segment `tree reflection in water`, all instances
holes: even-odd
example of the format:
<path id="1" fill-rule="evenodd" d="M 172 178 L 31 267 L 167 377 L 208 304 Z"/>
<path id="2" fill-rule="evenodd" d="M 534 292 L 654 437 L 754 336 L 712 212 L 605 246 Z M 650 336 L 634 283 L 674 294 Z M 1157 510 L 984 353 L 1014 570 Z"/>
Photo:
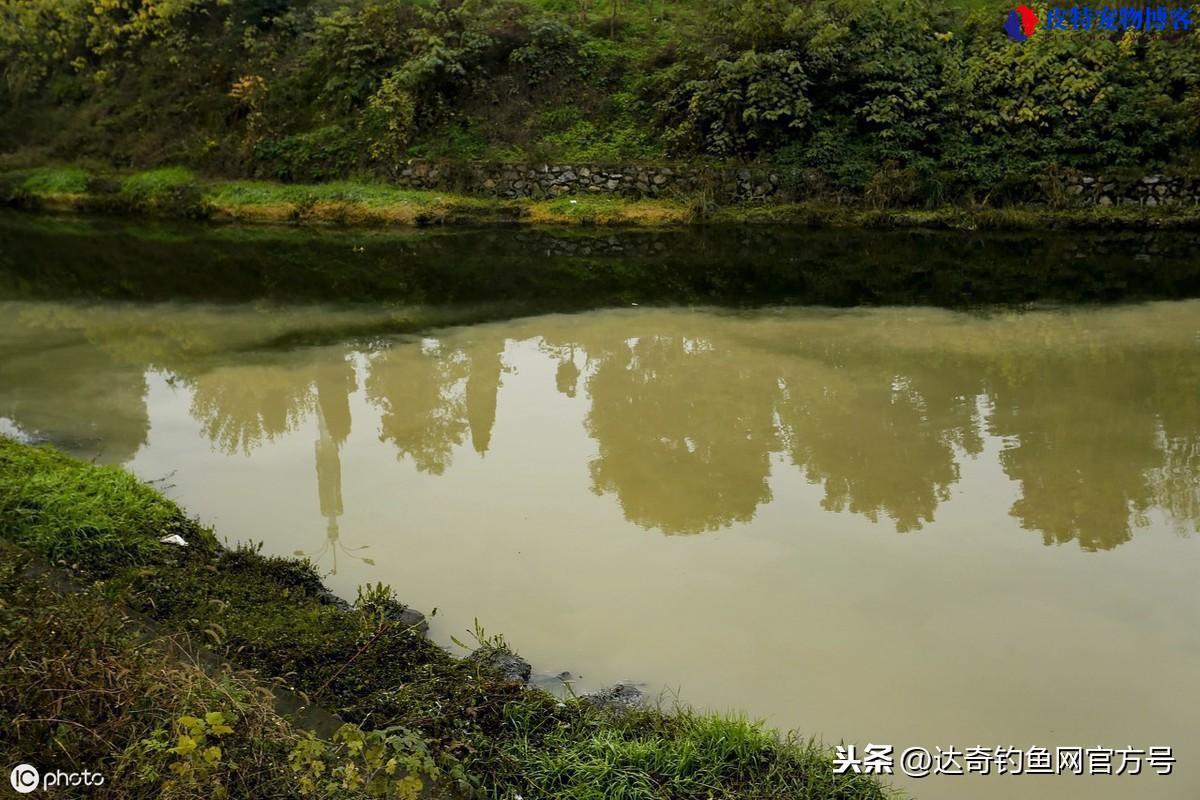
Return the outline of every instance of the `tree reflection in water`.
<path id="1" fill-rule="evenodd" d="M 351 396 L 358 392 L 379 414 L 378 438 L 423 473 L 443 475 L 466 447 L 482 458 L 491 453 L 500 397 L 515 358 L 546 358 L 554 382 L 543 389 L 582 403 L 583 432 L 596 443 L 589 469 L 591 491 L 615 498 L 629 522 L 668 534 L 700 533 L 748 522 L 772 497 L 772 471 L 792 466 L 823 491 L 822 507 L 915 532 L 933 521 L 961 478 L 961 465 L 994 443 L 1002 470 L 1018 491 L 1010 515 L 1049 544 L 1075 542 L 1085 550 L 1106 550 L 1125 542 L 1156 513 L 1181 532 L 1195 530 L 1200 516 L 1200 370 L 1200 303 L 1179 303 L 1111 309 L 975 316 L 932 310 L 710 312 L 642 311 L 543 317 L 457 329 L 425 338 L 301 348 L 271 344 L 314 327 L 314 315 L 161 307 L 140 317 L 107 309 L 23 303 L 0 324 L 5 380 L 0 385 L 0 413 L 27 431 L 96 437 L 113 460 L 128 460 L 147 438 L 146 371 L 167 372 L 187 396 L 204 436 L 223 453 L 245 453 L 314 423 L 317 488 L 327 539 L 318 554 L 356 553 L 338 540 L 343 511 L 341 450 L 351 433 Z"/>

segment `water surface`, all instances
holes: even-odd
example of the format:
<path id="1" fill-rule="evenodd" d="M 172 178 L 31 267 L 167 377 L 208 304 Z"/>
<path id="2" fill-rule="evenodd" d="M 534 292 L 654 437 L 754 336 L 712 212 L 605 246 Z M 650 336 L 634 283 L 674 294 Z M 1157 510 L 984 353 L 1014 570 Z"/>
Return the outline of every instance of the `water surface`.
<path id="1" fill-rule="evenodd" d="M 545 677 L 569 669 L 582 690 L 629 678 L 698 706 L 735 710 L 830 740 L 926 746 L 1175 746 L 1177 774 L 1162 778 L 943 778 L 902 784 L 922 798 L 1193 798 L 1200 795 L 1200 591 L 1200 300 L 1025 308 L 631 307 L 535 314 L 528 297 L 399 299 L 357 304 L 194 297 L 179 303 L 124 299 L 120 281 L 105 296 L 21 277 L 0 306 L 0 424 L 153 478 L 229 540 L 261 540 L 270 553 L 309 555 L 344 596 L 362 582 L 383 580 L 417 609 L 438 609 L 431 635 L 445 644 L 475 623 L 505 634 Z"/>

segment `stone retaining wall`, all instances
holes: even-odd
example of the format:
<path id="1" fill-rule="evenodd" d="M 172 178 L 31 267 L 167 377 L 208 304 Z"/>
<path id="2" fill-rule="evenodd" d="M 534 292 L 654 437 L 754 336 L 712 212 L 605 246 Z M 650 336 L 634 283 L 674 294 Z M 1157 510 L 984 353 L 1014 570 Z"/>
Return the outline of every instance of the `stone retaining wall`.
<path id="1" fill-rule="evenodd" d="M 1194 205 L 1200 202 L 1200 178 L 1151 174 L 1138 177 L 1120 179 L 1102 175 L 1076 175 L 1066 179 L 1066 192 L 1079 205 L 1120 206 L 1136 205 L 1149 206 Z"/>
<path id="2" fill-rule="evenodd" d="M 739 167 L 572 164 L 528 164 L 412 162 L 396 167 L 394 181 L 409 188 L 448 191 L 488 197 L 545 199 L 566 195 L 597 195 L 629 198 L 684 197 L 707 191 L 716 201 L 783 202 L 824 197 L 826 184 L 817 173 L 796 174 L 767 167 Z M 1030 197 L 1028 201 L 1073 205 L 1191 205 L 1200 203 L 1200 177 L 1149 175 L 1129 177 L 1078 174 L 1043 184 L 1043 198 Z M 837 202 L 854 202 L 856 198 L 840 195 Z"/>
<path id="3" fill-rule="evenodd" d="M 395 179 L 397 183 L 413 188 L 461 192 L 489 197 L 542 199 L 575 194 L 609 195 L 632 198 L 683 196 L 706 191 L 723 200 L 758 200 L 781 199 L 781 180 L 778 171 L 756 168 L 724 168 L 640 165 L 617 166 L 593 164 L 505 164 L 471 163 L 444 164 L 417 162 L 397 167 Z"/>

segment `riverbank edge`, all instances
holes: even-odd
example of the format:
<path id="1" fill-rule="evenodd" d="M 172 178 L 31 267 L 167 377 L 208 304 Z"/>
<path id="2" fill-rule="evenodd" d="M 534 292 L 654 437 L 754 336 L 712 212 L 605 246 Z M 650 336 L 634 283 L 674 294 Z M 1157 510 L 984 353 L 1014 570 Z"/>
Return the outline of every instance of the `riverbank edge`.
<path id="1" fill-rule="evenodd" d="M 793 203 L 753 202 L 721 204 L 704 194 L 638 199 L 608 196 L 566 195 L 546 200 L 490 198 L 430 190 L 407 189 L 375 181 L 339 181 L 316 184 L 286 184 L 267 181 L 203 178 L 178 167 L 131 173 L 96 174 L 78 167 L 46 167 L 0 174 L 0 206 L 42 212 L 105 214 L 260 224 L 357 227 L 498 226 L 558 226 L 650 228 L 692 225 L 787 225 L 815 229 L 942 230 L 977 231 L 1081 230 L 1108 231 L 1200 230 L 1200 206 L 1091 205 L 1079 207 L 1039 205 L 949 205 L 933 208 L 877 207 L 864 204 L 841 204 L 819 199 Z"/>
<path id="2" fill-rule="evenodd" d="M 456 658 L 429 641 L 386 587 L 367 587 L 354 605 L 332 596 L 308 561 L 263 556 L 256 547 L 229 549 L 157 491 L 118 468 L 86 464 L 45 446 L 26 444 L 0 434 L 0 538 L 63 570 L 111 604 L 113 615 L 126 606 L 169 633 L 208 642 L 213 652 L 350 722 L 414 735 L 437 767 L 429 772 L 461 796 L 595 796 L 595 782 L 618 779 L 651 785 L 669 778 L 679 785 L 670 797 L 794 797 L 880 800 L 894 795 L 869 775 L 834 776 L 831 752 L 814 740 L 780 737 L 742 719 L 638 707 L 618 711 L 573 696 L 561 700 L 495 668 L 486 657 Z M 475 634 L 483 653 L 511 653 L 503 638 L 479 631 Z M 138 772 L 136 742 L 118 755 L 128 771 Z M 649 744 L 667 757 L 658 768 L 642 762 Z M 63 642 L 64 650 L 87 648 L 88 642 Z M 596 767 L 606 760 L 613 773 L 597 775 Z M 187 544 L 161 541 L 176 536 Z"/>

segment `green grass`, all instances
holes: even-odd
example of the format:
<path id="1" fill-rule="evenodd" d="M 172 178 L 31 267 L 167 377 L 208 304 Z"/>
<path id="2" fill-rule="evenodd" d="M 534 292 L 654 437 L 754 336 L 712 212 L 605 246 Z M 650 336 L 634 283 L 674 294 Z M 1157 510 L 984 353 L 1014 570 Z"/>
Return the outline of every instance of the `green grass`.
<path id="1" fill-rule="evenodd" d="M 273 710 L 269 697 L 250 675 L 212 674 L 173 657 L 163 642 L 151 638 L 96 592 L 72 593 L 57 586 L 47 576 L 26 574 L 29 557 L 10 547 L 0 545 L 0 636 L 5 656 L 0 662 L 0 720 L 4 721 L 5 735 L 0 738 L 0 758 L 4 763 L 71 764 L 99 773 L 126 798 L 194 798 L 218 796 L 222 789 L 231 797 L 279 797 L 293 779 L 286 758 L 301 736 Z M 177 773 L 171 765 L 185 763 L 167 749 L 176 743 L 177 719 L 218 713 L 231 730 L 217 737 L 222 756 L 203 775 Z"/>
<path id="2" fill-rule="evenodd" d="M 161 196 L 195 184 L 196 176 L 192 171 L 181 167 L 165 167 L 131 174 L 121 182 L 121 193 L 134 197 L 148 198 Z"/>
<path id="3" fill-rule="evenodd" d="M 397 204 L 431 205 L 440 197 L 446 197 L 443 193 L 404 189 L 377 182 L 340 181 L 322 184 L 284 184 L 262 181 L 232 181 L 212 183 L 205 192 L 205 198 L 216 205 L 269 205 L 311 202 L 330 202 L 359 204 L 372 209 Z"/>
<path id="4" fill-rule="evenodd" d="M 173 533 L 182 533 L 198 547 L 211 547 L 215 540 L 188 521 L 178 507 L 125 471 L 115 467 L 86 465 L 52 450 L 22 447 L 0 436 L 0 536 L 34 550 L 54 562 L 87 563 L 90 570 L 103 575 L 122 565 L 150 563 L 160 557 L 166 547 L 158 540 Z"/>
<path id="5" fill-rule="evenodd" d="M 21 185 L 27 192 L 53 195 L 58 194 L 81 194 L 87 191 L 87 185 L 89 176 L 86 170 L 76 167 L 45 167 L 32 171 Z"/>
<path id="6" fill-rule="evenodd" d="M 707 796 L 716 787 L 741 787 L 746 798 L 844 798 L 885 797 L 882 792 L 859 781 L 832 774 L 826 750 L 811 742 L 782 741 L 761 726 L 745 720 L 685 712 L 669 718 L 630 717 L 612 720 L 586 738 L 554 732 L 526 750 L 516 745 L 512 755 L 524 765 L 527 781 L 536 796 L 572 800 L 599 800 L 606 797 L 628 800 Z"/>
<path id="7" fill-rule="evenodd" d="M 363 601 L 348 611 L 327 602 L 314 567 L 304 561 L 265 557 L 252 547 L 219 552 L 210 533 L 184 517 L 177 507 L 121 470 L 84 464 L 47 449 L 29 447 L 0 436 L 0 535 L 46 558 L 63 559 L 104 594 L 155 620 L 164 629 L 190 636 L 266 679 L 276 678 L 349 721 L 376 728 L 400 726 L 420 739 L 448 779 L 490 798 L 548 797 L 573 799 L 720 800 L 807 798 L 814 800 L 882 800 L 890 794 L 870 776 L 833 776 L 830 752 L 814 743 L 781 737 L 739 718 L 651 709 L 617 715 L 511 682 L 471 661 L 456 659 L 409 627 L 378 617 L 378 601 Z M 195 545 L 185 549 L 157 543 L 163 531 L 177 531 Z M 19 696 L 5 701 L 20 707 Z"/>

